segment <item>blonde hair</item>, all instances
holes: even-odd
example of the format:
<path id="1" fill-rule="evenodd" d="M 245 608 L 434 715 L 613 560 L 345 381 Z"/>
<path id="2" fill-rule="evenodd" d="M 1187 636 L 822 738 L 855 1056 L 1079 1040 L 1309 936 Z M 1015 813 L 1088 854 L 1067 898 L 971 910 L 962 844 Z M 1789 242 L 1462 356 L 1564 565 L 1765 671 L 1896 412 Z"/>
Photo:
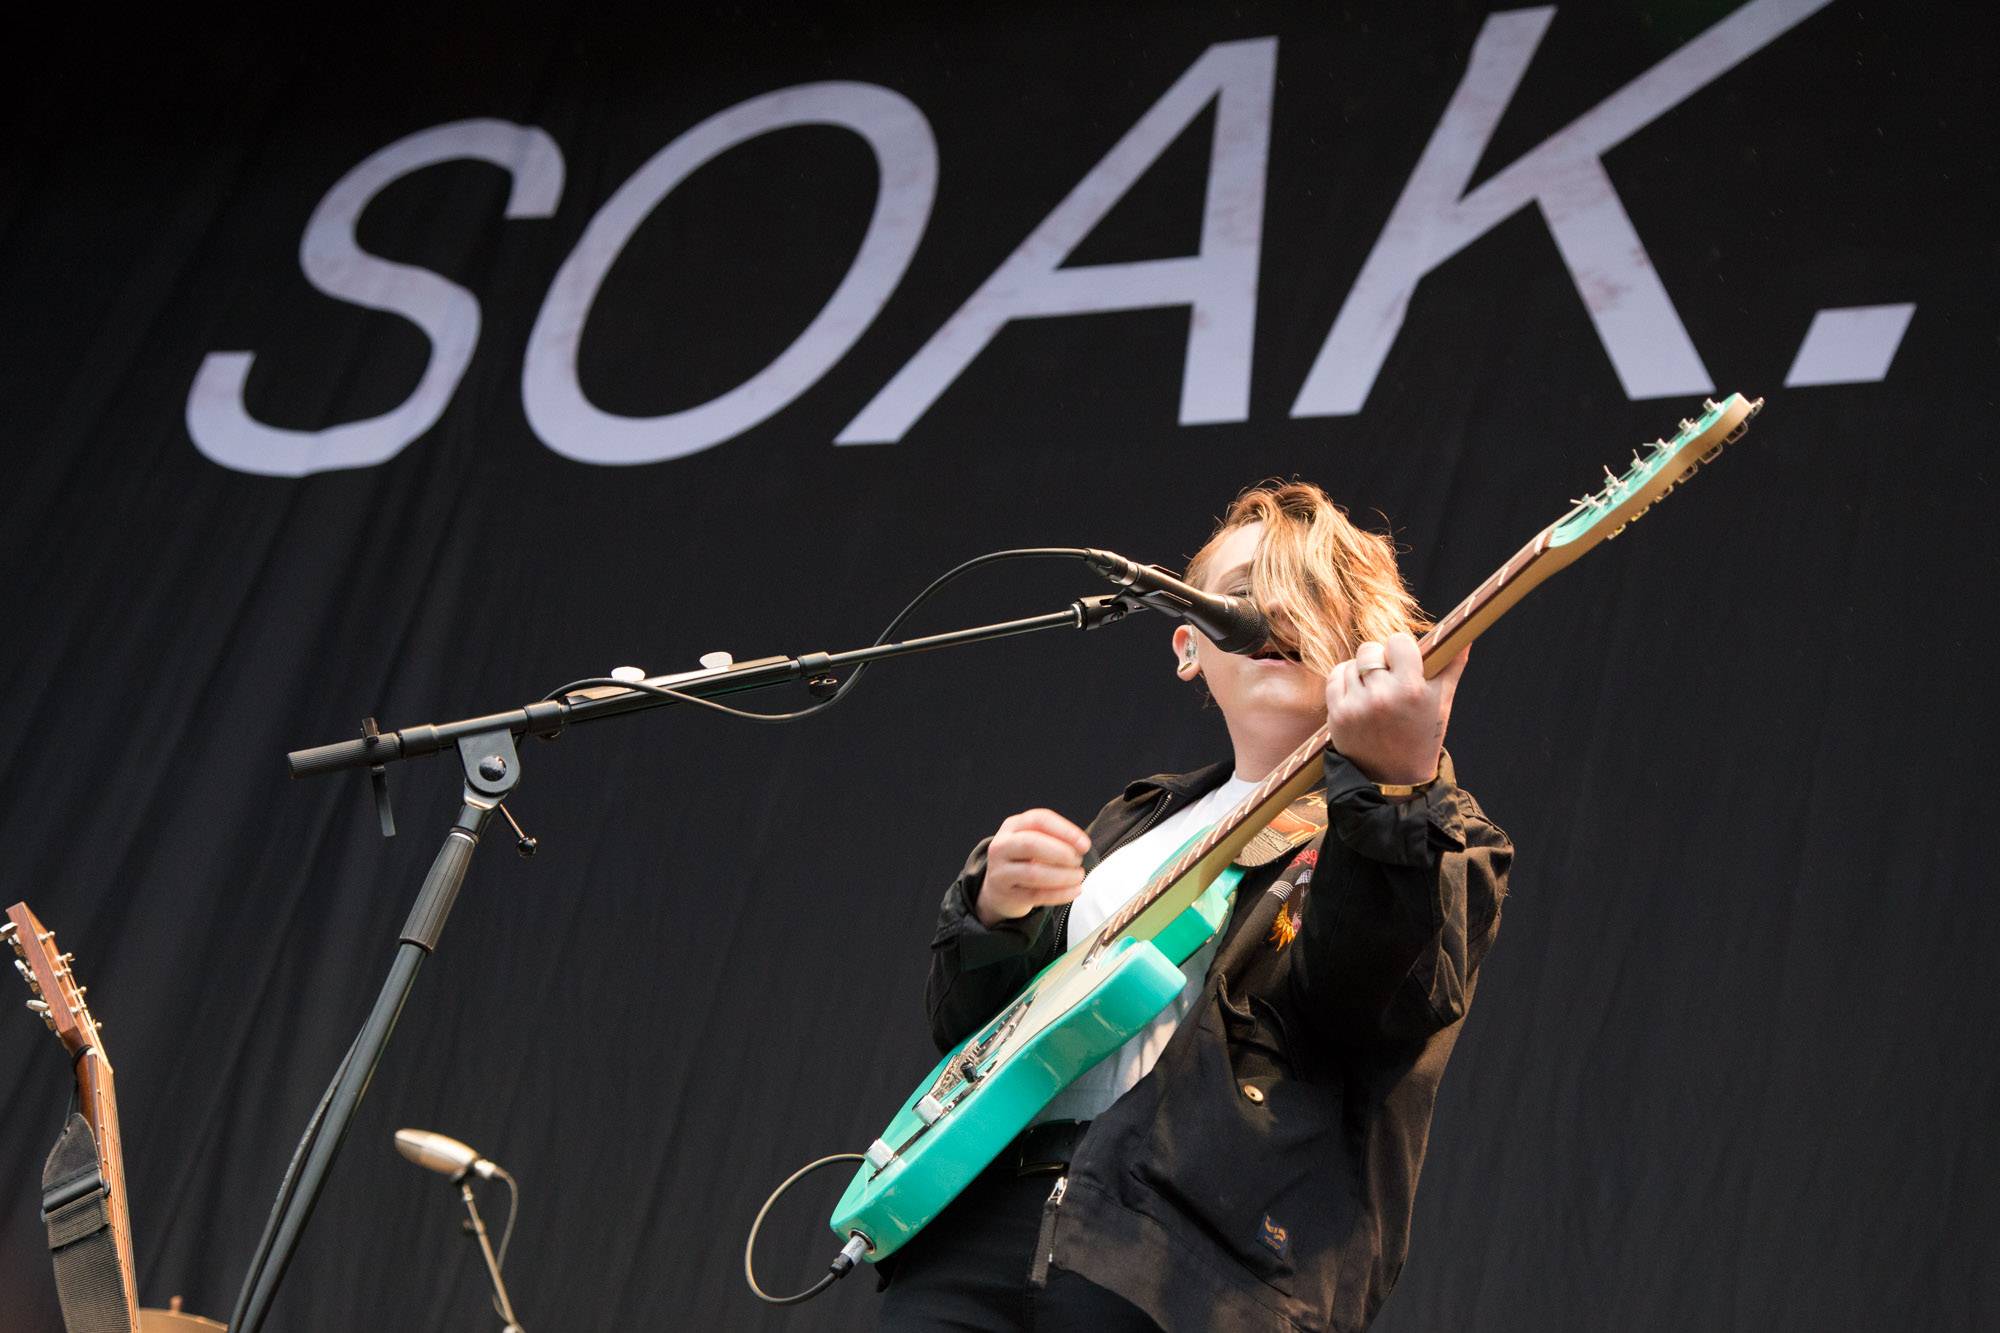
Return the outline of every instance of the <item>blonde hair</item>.
<path id="1" fill-rule="evenodd" d="M 1206 543 L 1188 563 L 1186 579 L 1202 587 L 1217 547 L 1230 532 L 1253 523 L 1263 523 L 1264 530 L 1251 566 L 1250 596 L 1273 620 L 1273 636 L 1316 672 L 1327 675 L 1365 640 L 1383 640 L 1399 630 L 1421 635 L 1431 624 L 1407 588 L 1397 567 L 1394 545 L 1388 536 L 1363 530 L 1318 485 L 1271 480 L 1237 495 Z"/>

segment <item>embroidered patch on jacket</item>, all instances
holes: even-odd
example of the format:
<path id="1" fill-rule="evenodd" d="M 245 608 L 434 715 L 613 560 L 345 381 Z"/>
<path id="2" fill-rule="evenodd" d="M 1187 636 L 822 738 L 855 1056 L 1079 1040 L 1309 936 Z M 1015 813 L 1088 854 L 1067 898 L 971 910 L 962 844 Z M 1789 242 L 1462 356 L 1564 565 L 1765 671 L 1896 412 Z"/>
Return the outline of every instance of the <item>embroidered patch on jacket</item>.
<path id="1" fill-rule="evenodd" d="M 1259 1239 L 1262 1244 L 1281 1260 L 1289 1261 L 1289 1234 L 1287 1229 L 1276 1224 L 1267 1213 L 1262 1220 Z"/>
<path id="2" fill-rule="evenodd" d="M 1294 858 L 1274 892 L 1279 896 L 1283 904 L 1274 920 L 1267 941 L 1281 951 L 1295 939 L 1301 926 L 1304 907 L 1302 891 L 1309 885 L 1318 857 L 1317 849 L 1307 847 Z"/>

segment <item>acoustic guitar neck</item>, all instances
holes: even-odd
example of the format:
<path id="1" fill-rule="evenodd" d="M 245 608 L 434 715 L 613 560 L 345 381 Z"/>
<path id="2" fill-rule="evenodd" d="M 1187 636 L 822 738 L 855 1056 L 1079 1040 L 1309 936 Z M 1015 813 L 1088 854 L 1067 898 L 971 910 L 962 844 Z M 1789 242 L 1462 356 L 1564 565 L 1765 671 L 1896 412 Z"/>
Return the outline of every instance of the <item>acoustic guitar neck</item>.
<path id="1" fill-rule="evenodd" d="M 123 1308 L 129 1333 L 140 1330 L 135 1270 L 113 1067 L 104 1048 L 100 1022 L 93 1017 L 85 1000 L 86 988 L 77 983 L 73 970 L 74 955 L 61 952 L 51 932 L 22 901 L 9 908 L 3 932 L 17 955 L 17 966 L 32 994 L 28 1005 L 58 1037 L 73 1062 L 78 1108 L 94 1139 L 99 1174 L 124 1297 Z"/>

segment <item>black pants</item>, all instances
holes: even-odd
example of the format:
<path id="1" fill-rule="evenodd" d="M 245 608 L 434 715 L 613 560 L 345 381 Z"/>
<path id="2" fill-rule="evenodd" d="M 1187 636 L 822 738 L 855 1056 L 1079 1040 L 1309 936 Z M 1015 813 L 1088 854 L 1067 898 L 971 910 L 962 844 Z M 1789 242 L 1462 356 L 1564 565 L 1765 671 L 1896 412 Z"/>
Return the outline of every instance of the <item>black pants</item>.
<path id="1" fill-rule="evenodd" d="M 1157 1325 L 1139 1309 L 1108 1290 L 1064 1270 L 1051 1268 L 1045 1288 L 1032 1288 L 1027 1280 L 1034 1261 L 1043 1208 L 1057 1177 L 1047 1172 L 1018 1177 L 1003 1171 L 988 1171 L 888 1262 L 879 1327 L 887 1333 L 931 1333 L 942 1330 L 1013 1333 L 1157 1333 Z"/>

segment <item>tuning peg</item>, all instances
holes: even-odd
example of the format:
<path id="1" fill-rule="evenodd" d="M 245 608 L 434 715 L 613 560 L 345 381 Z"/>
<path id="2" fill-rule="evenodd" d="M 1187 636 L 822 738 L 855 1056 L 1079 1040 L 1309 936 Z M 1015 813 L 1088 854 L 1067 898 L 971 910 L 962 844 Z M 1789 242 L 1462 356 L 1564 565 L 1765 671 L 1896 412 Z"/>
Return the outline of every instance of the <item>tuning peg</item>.
<path id="1" fill-rule="evenodd" d="M 31 1011 L 45 1016 L 49 1015 L 49 1006 L 45 1000 L 37 998 L 26 1001 L 26 1007 Z"/>
<path id="2" fill-rule="evenodd" d="M 4 925 L 0 925 L 0 938 L 6 938 L 10 943 L 14 941 L 18 928 L 12 921 L 8 921 Z"/>
<path id="3" fill-rule="evenodd" d="M 1719 405 L 1711 399 L 1704 397 L 1703 404 L 1704 412 L 1713 412 L 1719 409 Z"/>
<path id="4" fill-rule="evenodd" d="M 38 979 L 23 960 L 15 959 L 15 966 L 33 993 L 37 995 L 41 993 Z"/>

